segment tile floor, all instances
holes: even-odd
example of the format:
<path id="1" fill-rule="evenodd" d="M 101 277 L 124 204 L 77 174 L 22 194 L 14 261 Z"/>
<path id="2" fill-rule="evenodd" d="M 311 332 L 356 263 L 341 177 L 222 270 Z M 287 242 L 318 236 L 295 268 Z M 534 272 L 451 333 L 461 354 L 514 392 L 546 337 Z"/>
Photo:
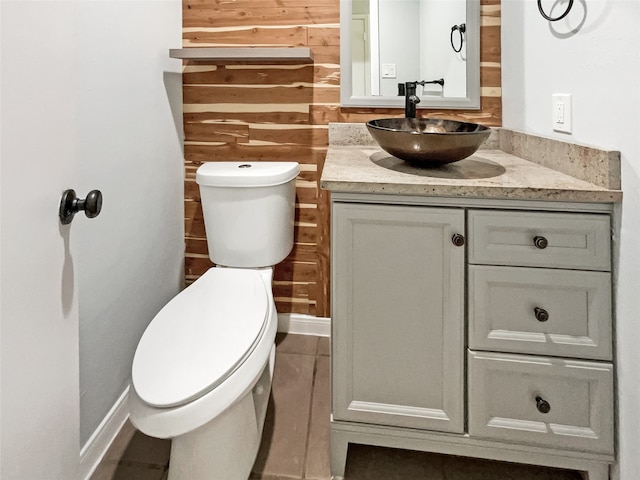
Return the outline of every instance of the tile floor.
<path id="1" fill-rule="evenodd" d="M 279 334 L 277 340 L 277 357 L 271 399 L 265 424 L 262 444 L 250 479 L 269 480 L 329 480 L 329 414 L 330 410 L 329 385 L 329 340 L 323 337 Z M 352 445 L 349 450 L 345 480 L 580 480 L 581 476 L 575 472 L 464 458 L 357 445 Z M 170 441 L 151 438 L 137 431 L 127 422 L 90 480 L 167 480 L 170 446 Z"/>

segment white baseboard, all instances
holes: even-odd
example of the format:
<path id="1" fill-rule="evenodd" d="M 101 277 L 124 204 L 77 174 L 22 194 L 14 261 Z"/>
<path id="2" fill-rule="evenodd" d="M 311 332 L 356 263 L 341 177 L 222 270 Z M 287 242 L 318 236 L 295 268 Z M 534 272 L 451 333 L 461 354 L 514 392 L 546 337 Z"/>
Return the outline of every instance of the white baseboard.
<path id="1" fill-rule="evenodd" d="M 278 331 L 295 334 L 312 335 L 329 337 L 331 328 L 331 319 L 324 317 L 317 317 L 308 315 L 291 313 L 286 313 L 282 314 L 278 314 Z"/>
<path id="2" fill-rule="evenodd" d="M 85 480 L 89 480 L 129 416 L 128 401 L 129 388 L 128 386 L 118 399 L 83 447 L 80 452 L 80 474 L 78 478 Z"/>

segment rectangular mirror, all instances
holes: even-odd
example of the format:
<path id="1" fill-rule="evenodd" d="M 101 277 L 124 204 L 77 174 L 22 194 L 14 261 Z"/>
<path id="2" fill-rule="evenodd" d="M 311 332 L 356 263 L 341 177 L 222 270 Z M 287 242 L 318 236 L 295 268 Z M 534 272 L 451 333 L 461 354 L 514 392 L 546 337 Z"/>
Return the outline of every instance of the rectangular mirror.
<path id="1" fill-rule="evenodd" d="M 341 105 L 348 107 L 404 107 L 404 97 L 399 95 L 398 83 L 422 81 L 433 82 L 418 88 L 417 94 L 421 100 L 419 108 L 480 109 L 480 0 L 340 0 Z"/>

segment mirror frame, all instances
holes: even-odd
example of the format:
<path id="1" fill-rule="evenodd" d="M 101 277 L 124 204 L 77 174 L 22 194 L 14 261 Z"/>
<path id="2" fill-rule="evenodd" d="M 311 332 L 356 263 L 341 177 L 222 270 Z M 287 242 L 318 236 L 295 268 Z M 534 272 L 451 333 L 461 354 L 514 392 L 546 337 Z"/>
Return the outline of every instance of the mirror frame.
<path id="1" fill-rule="evenodd" d="M 467 66 L 466 71 L 467 97 L 423 97 L 418 107 L 422 109 L 426 108 L 435 109 L 480 109 L 480 0 L 466 0 L 466 42 Z M 352 96 L 352 62 L 350 38 L 351 34 L 352 0 L 340 0 L 340 67 L 341 71 L 340 92 L 340 104 L 345 107 L 404 108 L 404 98 L 400 96 Z"/>

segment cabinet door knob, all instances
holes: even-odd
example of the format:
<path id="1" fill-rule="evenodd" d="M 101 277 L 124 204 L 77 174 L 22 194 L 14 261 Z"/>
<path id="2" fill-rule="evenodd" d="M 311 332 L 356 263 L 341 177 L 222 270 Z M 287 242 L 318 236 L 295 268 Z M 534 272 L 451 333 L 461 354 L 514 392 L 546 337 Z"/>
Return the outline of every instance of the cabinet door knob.
<path id="1" fill-rule="evenodd" d="M 453 235 L 451 240 L 452 240 L 453 245 L 457 246 L 458 247 L 464 246 L 465 242 L 465 237 L 461 234 L 457 233 Z"/>
<path id="2" fill-rule="evenodd" d="M 540 396 L 539 395 L 535 397 L 536 405 L 537 408 L 539 412 L 545 414 L 549 413 L 549 412 L 551 408 L 549 403 Z"/>
<path id="3" fill-rule="evenodd" d="M 549 313 L 544 309 L 539 307 L 535 307 L 534 310 L 535 318 L 540 322 L 546 322 L 549 318 Z"/>
<path id="4" fill-rule="evenodd" d="M 543 236 L 534 236 L 533 240 L 535 247 L 539 249 L 543 249 L 547 248 L 548 244 L 548 240 Z"/>

